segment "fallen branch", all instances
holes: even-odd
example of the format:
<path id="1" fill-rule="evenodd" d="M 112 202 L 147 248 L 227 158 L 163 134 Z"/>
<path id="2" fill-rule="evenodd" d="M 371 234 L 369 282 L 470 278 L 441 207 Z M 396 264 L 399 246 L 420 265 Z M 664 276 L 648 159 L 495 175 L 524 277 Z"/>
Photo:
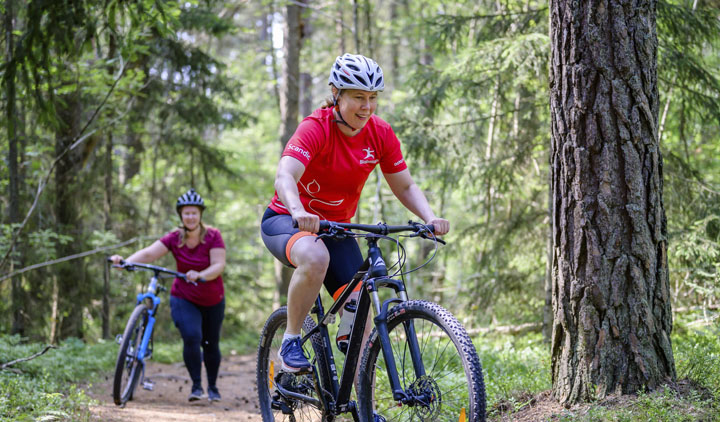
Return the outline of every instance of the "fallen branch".
<path id="1" fill-rule="evenodd" d="M 19 363 L 31 360 L 36 358 L 44 354 L 50 349 L 56 349 L 58 346 L 51 345 L 47 345 L 43 350 L 35 354 L 28 357 L 17 359 L 13 361 L 5 363 L 0 365 L 0 371 L 8 368 Z M 15 372 L 15 370 L 12 371 Z"/>

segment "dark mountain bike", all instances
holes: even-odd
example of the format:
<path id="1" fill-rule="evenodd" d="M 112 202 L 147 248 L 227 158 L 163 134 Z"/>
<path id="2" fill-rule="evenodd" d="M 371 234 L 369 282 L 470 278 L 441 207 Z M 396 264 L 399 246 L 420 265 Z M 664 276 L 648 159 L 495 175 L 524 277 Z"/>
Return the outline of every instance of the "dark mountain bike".
<path id="1" fill-rule="evenodd" d="M 287 323 L 287 307 L 282 307 L 271 314 L 262 330 L 257 360 L 257 381 L 261 412 L 264 421 L 335 421 L 339 414 L 350 413 L 354 421 L 373 422 L 375 413 L 389 421 L 480 422 L 485 420 L 486 399 L 481 365 L 474 346 L 465 330 L 453 315 L 438 304 L 422 300 L 409 300 L 405 286 L 404 275 L 421 268 L 434 258 L 435 254 L 418 268 L 403 273 L 406 252 L 399 240 L 387 235 L 393 233 L 408 233 L 403 237 L 423 237 L 438 242 L 443 242 L 432 235 L 433 227 L 411 222 L 404 226 L 348 224 L 321 221 L 319 236 L 339 239 L 347 237 L 365 238 L 368 246 L 367 258 L 341 295 L 326 313 L 319 295 L 311 312 L 316 318 L 306 317 L 303 327 L 302 345 L 312 365 L 312 372 L 301 374 L 284 372 L 277 354 Z M 360 283 L 362 287 L 339 383 L 328 329 L 344 302 Z M 384 239 L 397 244 L 397 262 L 389 269 L 395 272 L 390 276 L 377 243 Z M 374 313 L 374 328 L 363 348 L 362 339 L 371 306 Z M 358 360 L 362 356 L 356 402 L 350 399 Z M 391 289 L 394 297 L 381 301 L 378 289 Z"/>
<path id="2" fill-rule="evenodd" d="M 156 313 L 161 300 L 156 294 L 168 290 L 158 282 L 161 278 L 182 278 L 191 283 L 196 284 L 187 280 L 185 274 L 174 271 L 161 267 L 147 264 L 122 261 L 123 262 L 118 266 L 128 271 L 148 271 L 153 273 L 146 291 L 137 295 L 137 304 L 128 320 L 123 334 L 116 337 L 116 341 L 120 346 L 116 362 L 113 386 L 113 398 L 116 405 L 123 406 L 133 398 L 134 391 L 140 380 L 144 379 L 145 361 L 151 357 L 153 349 L 153 332 Z M 146 387 L 151 390 L 151 384 Z M 202 279 L 198 281 L 206 281 Z"/>

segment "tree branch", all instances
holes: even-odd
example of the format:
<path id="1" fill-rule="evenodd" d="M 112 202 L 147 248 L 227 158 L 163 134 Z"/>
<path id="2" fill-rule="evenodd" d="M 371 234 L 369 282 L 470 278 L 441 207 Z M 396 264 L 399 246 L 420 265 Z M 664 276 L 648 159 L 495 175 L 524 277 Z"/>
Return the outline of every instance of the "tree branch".
<path id="1" fill-rule="evenodd" d="M 39 268 L 56 264 L 58 263 L 80 258 L 109 250 L 116 249 L 123 246 L 134 243 L 139 240 L 151 238 L 156 238 L 153 236 L 139 236 L 114 245 L 101 247 L 96 249 L 48 261 L 28 266 L 13 272 L 0 276 L 0 282 L 19 274 Z"/>
<path id="2" fill-rule="evenodd" d="M 13 361 L 6 363 L 0 365 L 0 370 L 3 370 L 12 366 L 16 364 L 34 359 L 44 354 L 50 349 L 56 349 L 58 346 L 50 345 L 46 345 L 43 350 L 28 357 L 17 359 Z"/>

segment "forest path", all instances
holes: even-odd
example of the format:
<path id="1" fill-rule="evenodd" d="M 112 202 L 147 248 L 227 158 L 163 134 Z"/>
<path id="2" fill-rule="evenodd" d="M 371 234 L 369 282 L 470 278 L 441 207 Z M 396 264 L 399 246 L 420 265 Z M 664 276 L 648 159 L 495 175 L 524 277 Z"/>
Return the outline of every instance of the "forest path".
<path id="1" fill-rule="evenodd" d="M 108 374 L 107 380 L 88 388 L 88 394 L 99 401 L 99 405 L 91 407 L 92 421 L 115 422 L 230 422 L 247 421 L 258 422 L 262 421 L 259 411 L 255 378 L 256 356 L 252 355 L 223 357 L 218 380 L 218 388 L 222 396 L 221 402 L 210 403 L 206 398 L 192 403 L 187 401 L 191 383 L 184 365 L 178 363 L 170 365 L 149 361 L 146 370 L 146 377 L 152 380 L 155 384 L 152 391 L 145 390 L 139 385 L 132 400 L 123 408 L 116 406 L 112 398 L 112 375 Z M 207 382 L 203 371 L 203 383 Z"/>

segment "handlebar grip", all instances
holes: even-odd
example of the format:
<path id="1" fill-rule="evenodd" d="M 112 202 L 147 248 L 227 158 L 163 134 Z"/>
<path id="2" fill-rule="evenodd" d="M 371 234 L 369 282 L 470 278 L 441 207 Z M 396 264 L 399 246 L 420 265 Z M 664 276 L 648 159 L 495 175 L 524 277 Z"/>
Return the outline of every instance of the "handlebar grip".
<path id="1" fill-rule="evenodd" d="M 319 232 L 325 231 L 329 229 L 330 227 L 330 222 L 326 220 L 320 220 L 319 223 Z M 297 220 L 293 219 L 292 220 L 292 227 L 294 228 L 298 228 L 298 224 Z"/>

